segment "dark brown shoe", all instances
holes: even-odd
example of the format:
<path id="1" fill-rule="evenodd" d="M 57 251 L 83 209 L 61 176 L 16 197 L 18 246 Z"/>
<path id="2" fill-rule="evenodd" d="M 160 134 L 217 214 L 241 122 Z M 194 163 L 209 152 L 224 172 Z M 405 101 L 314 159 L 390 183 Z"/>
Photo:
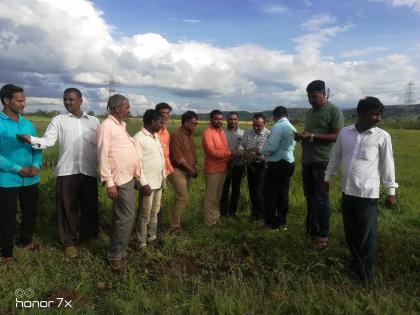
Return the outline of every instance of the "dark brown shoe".
<path id="1" fill-rule="evenodd" d="M 109 260 L 110 265 L 113 271 L 120 272 L 122 272 L 124 269 L 124 264 L 122 259 L 117 259 L 115 260 Z"/>
<path id="2" fill-rule="evenodd" d="M 78 257 L 78 251 L 76 247 L 72 245 L 71 246 L 67 246 L 64 248 L 64 252 L 65 256 L 72 259 Z"/>

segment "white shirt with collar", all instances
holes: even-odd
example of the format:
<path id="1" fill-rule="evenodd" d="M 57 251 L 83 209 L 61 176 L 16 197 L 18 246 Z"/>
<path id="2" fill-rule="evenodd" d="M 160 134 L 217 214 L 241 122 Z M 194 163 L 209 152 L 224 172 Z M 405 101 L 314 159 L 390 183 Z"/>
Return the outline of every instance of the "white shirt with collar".
<path id="1" fill-rule="evenodd" d="M 82 174 L 93 177 L 97 177 L 97 166 L 96 131 L 100 124 L 97 118 L 83 112 L 81 117 L 79 118 L 70 113 L 65 113 L 54 117 L 48 126 L 44 135 L 42 138 L 35 137 L 31 137 L 32 147 L 36 149 L 44 149 L 53 146 L 58 139 L 59 145 L 59 158 L 56 170 L 56 176 L 64 176 L 76 174 Z"/>
<path id="2" fill-rule="evenodd" d="M 133 137 L 140 164 L 140 183 L 142 186 L 149 185 L 151 189 L 161 189 L 164 178 L 166 178 L 165 173 L 165 161 L 161 144 L 160 142 L 158 133 L 151 134 L 147 129 L 143 128 Z"/>
<path id="3" fill-rule="evenodd" d="M 333 148 L 325 175 L 325 181 L 329 182 L 332 176 L 336 174 L 341 164 L 342 176 L 342 191 L 347 195 L 364 198 L 379 198 L 379 188 L 381 180 L 389 195 L 395 195 L 395 188 L 399 187 L 395 180 L 395 170 L 391 139 L 390 135 L 385 131 L 377 127 L 374 127 L 363 132 L 359 133 L 354 124 L 341 129 Z"/>

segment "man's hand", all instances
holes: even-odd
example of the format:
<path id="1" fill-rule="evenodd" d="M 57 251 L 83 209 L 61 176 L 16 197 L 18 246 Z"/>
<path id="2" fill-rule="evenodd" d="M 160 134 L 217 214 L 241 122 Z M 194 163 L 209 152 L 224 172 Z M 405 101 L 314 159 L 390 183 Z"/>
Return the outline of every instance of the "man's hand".
<path id="1" fill-rule="evenodd" d="M 31 144 L 31 138 L 30 136 L 26 134 L 22 134 L 22 135 L 17 134 L 16 137 L 16 138 L 19 142 L 27 144 Z"/>
<path id="2" fill-rule="evenodd" d="M 107 193 L 108 197 L 112 199 L 116 199 L 118 196 L 118 190 L 117 186 L 113 185 L 115 186 L 109 187 L 107 189 Z"/>
<path id="3" fill-rule="evenodd" d="M 196 177 L 197 175 L 196 169 L 194 168 L 192 168 L 188 170 L 187 173 L 187 177 Z"/>
<path id="4" fill-rule="evenodd" d="M 386 199 L 385 204 L 387 208 L 390 208 L 396 205 L 396 199 L 395 195 L 388 195 Z"/>
<path id="5" fill-rule="evenodd" d="M 328 194 L 329 192 L 329 182 L 327 182 L 323 181 L 321 184 L 320 189 L 322 194 Z"/>
<path id="6" fill-rule="evenodd" d="M 152 190 L 150 186 L 147 184 L 141 187 L 141 191 L 140 191 L 143 196 L 150 196 L 152 194 Z"/>
<path id="7" fill-rule="evenodd" d="M 294 140 L 297 141 L 301 141 L 299 140 L 305 141 L 310 139 L 311 137 L 311 133 L 309 133 L 306 131 L 305 131 L 301 133 L 295 133 L 294 136 Z"/>
<path id="8" fill-rule="evenodd" d="M 28 177 L 32 177 L 38 175 L 38 171 L 40 171 L 35 167 L 32 166 L 28 168 L 29 170 Z"/>
<path id="9" fill-rule="evenodd" d="M 233 159 L 238 158 L 240 157 L 242 153 L 239 151 L 232 151 L 231 154 L 231 158 Z"/>
<path id="10" fill-rule="evenodd" d="M 199 174 L 199 169 L 197 165 L 195 166 L 194 167 L 194 173 L 192 177 L 195 178 L 197 178 Z"/>
<path id="11" fill-rule="evenodd" d="M 19 170 L 18 175 L 24 178 L 29 177 L 30 177 L 30 167 L 22 167 L 20 171 Z"/>

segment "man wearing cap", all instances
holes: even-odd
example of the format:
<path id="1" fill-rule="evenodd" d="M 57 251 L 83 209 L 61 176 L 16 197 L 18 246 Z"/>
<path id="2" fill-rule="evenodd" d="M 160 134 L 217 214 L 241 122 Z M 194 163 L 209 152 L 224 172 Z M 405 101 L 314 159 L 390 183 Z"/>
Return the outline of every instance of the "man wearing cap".
<path id="1" fill-rule="evenodd" d="M 306 229 L 307 234 L 314 242 L 314 249 L 321 250 L 326 248 L 328 244 L 328 238 L 330 215 L 329 195 L 321 191 L 321 186 L 329 159 L 330 151 L 335 141 L 340 130 L 344 124 L 343 112 L 326 98 L 325 82 L 320 80 L 314 80 L 306 88 L 308 100 L 312 107 L 307 113 L 305 118 L 304 133 L 296 133 L 295 140 L 302 140 L 302 177 L 303 185 L 307 206 Z"/>
<path id="2" fill-rule="evenodd" d="M 331 155 L 325 175 L 323 187 L 328 192 L 331 177 L 336 174 L 340 166 L 342 171 L 342 214 L 346 240 L 353 259 L 352 266 L 358 274 L 364 286 L 371 284 L 373 278 L 373 260 L 375 255 L 377 234 L 377 214 L 380 180 L 387 191 L 386 206 L 390 207 L 396 204 L 395 189 L 399 186 L 395 181 L 395 170 L 391 139 L 390 135 L 385 131 L 375 126 L 380 122 L 382 113 L 385 109 L 380 100 L 374 97 L 367 97 L 359 101 L 357 108 L 358 119 L 356 124 L 344 127 L 338 136 Z"/>

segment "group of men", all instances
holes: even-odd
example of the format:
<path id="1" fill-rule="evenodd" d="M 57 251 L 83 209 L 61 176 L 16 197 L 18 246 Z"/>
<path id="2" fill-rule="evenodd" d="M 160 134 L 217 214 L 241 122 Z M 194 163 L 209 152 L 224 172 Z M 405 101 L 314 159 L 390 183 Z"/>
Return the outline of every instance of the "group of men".
<path id="1" fill-rule="evenodd" d="M 111 96 L 107 103 L 108 116 L 103 122 L 81 110 L 83 99 L 79 89 L 71 88 L 64 90 L 63 101 L 67 112 L 54 117 L 48 126 L 43 137 L 36 137 L 36 132 L 31 123 L 21 115 L 25 105 L 25 96 L 22 88 L 9 84 L 1 88 L 1 98 L 4 108 L 0 116 L 0 203 L 6 208 L 0 212 L 0 248 L 4 263 L 13 263 L 13 250 L 17 203 L 19 198 L 22 215 L 19 243 L 25 250 L 34 250 L 38 246 L 32 240 L 36 217 L 41 150 L 59 143 L 59 157 L 56 172 L 56 202 L 58 235 L 67 257 L 78 257 L 77 243 L 95 243 L 99 231 L 97 170 L 109 196 L 113 201 L 111 243 L 107 256 L 112 268 L 119 271 L 123 269 L 129 241 L 134 234 L 142 248 L 156 240 L 158 225 L 162 223 L 161 198 L 168 179 L 173 189 L 175 200 L 171 215 L 171 232 L 177 232 L 181 227 L 181 216 L 188 203 L 188 195 L 191 179 L 198 177 L 197 159 L 193 135 L 198 123 L 198 116 L 190 110 L 182 115 L 180 128 L 170 135 L 166 127 L 171 110 L 168 104 L 160 103 L 143 114 L 143 127 L 133 138 L 128 134 L 124 120 L 130 113 L 129 99 L 119 93 Z M 288 213 L 290 180 L 295 170 L 294 152 L 296 141 L 302 142 L 302 178 L 307 207 L 306 231 L 318 251 L 328 246 L 330 211 L 328 195 L 329 182 L 341 164 L 343 177 L 343 219 L 346 238 L 353 260 L 353 266 L 365 282 L 371 281 L 376 237 L 376 219 L 380 178 L 387 189 L 387 206 L 395 205 L 395 174 L 390 135 L 376 126 L 385 108 L 377 98 L 368 97 L 359 101 L 357 109 L 358 117 L 356 124 L 343 128 L 344 122 L 342 111 L 326 99 L 325 82 L 316 79 L 307 86 L 308 100 L 312 107 L 306 115 L 304 132 L 298 133 L 287 117 L 287 109 L 280 105 L 272 111 L 274 123 L 271 132 L 265 127 L 266 117 L 260 112 L 253 116 L 251 129 L 244 131 L 238 127 L 239 114 L 231 111 L 227 116 L 228 128 L 222 128 L 224 119 L 222 111 L 214 110 L 210 113 L 210 125 L 202 132 L 202 141 L 205 157 L 204 165 L 205 189 L 203 204 L 204 223 L 211 228 L 220 222 L 220 215 L 236 216 L 242 179 L 246 172 L 251 203 L 251 220 L 264 222 L 269 229 L 287 230 L 286 219 Z M 139 212 L 135 208 L 135 186 L 139 189 Z M 80 207 L 80 223 L 76 222 Z"/>

